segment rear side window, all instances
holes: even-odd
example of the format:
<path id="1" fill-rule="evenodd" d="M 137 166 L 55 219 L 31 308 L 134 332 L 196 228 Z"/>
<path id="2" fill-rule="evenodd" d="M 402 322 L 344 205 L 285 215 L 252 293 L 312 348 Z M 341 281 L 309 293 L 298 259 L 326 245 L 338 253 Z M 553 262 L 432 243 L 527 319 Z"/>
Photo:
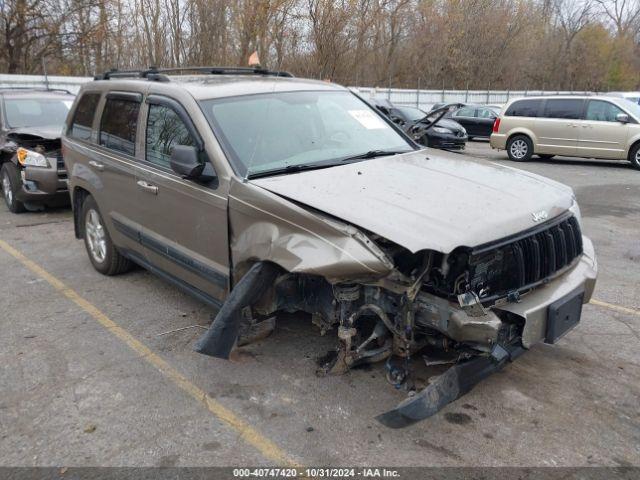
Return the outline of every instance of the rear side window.
<path id="1" fill-rule="evenodd" d="M 470 107 L 464 107 L 455 112 L 454 116 L 457 117 L 474 117 L 475 115 L 475 109 Z"/>
<path id="2" fill-rule="evenodd" d="M 597 100 L 592 100 L 588 102 L 585 120 L 614 122 L 617 122 L 616 116 L 621 113 L 625 113 L 623 110 L 609 102 Z"/>
<path id="3" fill-rule="evenodd" d="M 100 93 L 85 93 L 80 99 L 76 108 L 71 124 L 70 129 L 68 133 L 71 137 L 84 140 L 89 140 L 91 136 L 92 125 L 94 116 L 100 97 Z"/>
<path id="4" fill-rule="evenodd" d="M 113 150 L 133 156 L 135 152 L 136 133 L 140 103 L 136 101 L 118 98 L 107 98 L 101 121 L 99 140 L 100 145 Z"/>
<path id="5" fill-rule="evenodd" d="M 481 108 L 477 110 L 477 116 L 480 118 L 486 118 L 490 119 L 495 118 L 499 115 L 492 110 L 487 108 Z"/>
<path id="6" fill-rule="evenodd" d="M 569 119 L 580 119 L 582 116 L 582 111 L 584 103 L 582 99 L 548 99 L 546 102 L 543 115 L 546 118 Z"/>
<path id="7" fill-rule="evenodd" d="M 532 99 L 530 100 L 521 100 L 517 101 L 510 105 L 506 112 L 505 111 L 505 116 L 528 117 L 537 117 L 539 109 L 541 104 L 541 100 L 537 99 Z"/>
<path id="8" fill-rule="evenodd" d="M 173 147 L 177 145 L 196 146 L 196 143 L 185 125 L 173 109 L 162 105 L 158 105 L 150 104 L 146 130 L 146 161 L 164 168 L 170 168 L 170 158 Z"/>

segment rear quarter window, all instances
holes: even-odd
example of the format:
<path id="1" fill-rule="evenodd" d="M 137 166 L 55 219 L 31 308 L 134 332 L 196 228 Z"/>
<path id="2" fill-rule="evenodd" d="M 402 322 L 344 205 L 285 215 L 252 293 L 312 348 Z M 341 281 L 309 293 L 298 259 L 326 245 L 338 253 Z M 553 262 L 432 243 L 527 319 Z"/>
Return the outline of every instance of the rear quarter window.
<path id="1" fill-rule="evenodd" d="M 509 106 L 504 115 L 506 116 L 525 117 L 537 117 L 540 107 L 542 101 L 538 99 L 533 100 L 522 100 L 516 101 Z"/>
<path id="2" fill-rule="evenodd" d="M 133 156 L 135 155 L 135 150 L 136 134 L 140 104 L 138 101 L 119 98 L 107 98 L 102 116 L 99 137 L 99 144 L 107 148 Z"/>
<path id="3" fill-rule="evenodd" d="M 78 102 L 68 133 L 69 136 L 77 139 L 88 140 L 91 138 L 91 134 L 94 116 L 100 97 L 100 93 L 84 93 Z"/>

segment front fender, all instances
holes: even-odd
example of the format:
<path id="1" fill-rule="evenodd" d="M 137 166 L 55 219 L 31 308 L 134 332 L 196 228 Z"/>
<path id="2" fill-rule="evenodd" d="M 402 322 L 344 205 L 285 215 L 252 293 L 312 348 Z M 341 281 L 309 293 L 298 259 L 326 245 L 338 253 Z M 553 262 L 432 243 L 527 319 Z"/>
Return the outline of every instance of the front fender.
<path id="1" fill-rule="evenodd" d="M 293 273 L 307 273 L 321 276 L 334 283 L 348 279 L 368 279 L 384 277 L 391 272 L 393 265 L 383 252 L 359 230 L 338 220 L 333 219 L 319 212 L 314 212 L 295 203 L 252 184 L 232 181 L 229 197 L 229 211 L 231 259 L 236 279 L 248 266 L 257 261 L 270 261 Z"/>

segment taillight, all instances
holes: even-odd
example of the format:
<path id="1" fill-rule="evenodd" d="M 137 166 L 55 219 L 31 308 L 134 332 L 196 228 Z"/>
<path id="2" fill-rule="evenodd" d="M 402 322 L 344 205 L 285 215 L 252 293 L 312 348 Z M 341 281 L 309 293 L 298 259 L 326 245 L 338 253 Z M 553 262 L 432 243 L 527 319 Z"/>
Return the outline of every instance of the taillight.
<path id="1" fill-rule="evenodd" d="M 494 122 L 492 130 L 493 133 L 498 133 L 500 125 L 500 121 L 501 121 L 500 117 L 497 117 Z"/>

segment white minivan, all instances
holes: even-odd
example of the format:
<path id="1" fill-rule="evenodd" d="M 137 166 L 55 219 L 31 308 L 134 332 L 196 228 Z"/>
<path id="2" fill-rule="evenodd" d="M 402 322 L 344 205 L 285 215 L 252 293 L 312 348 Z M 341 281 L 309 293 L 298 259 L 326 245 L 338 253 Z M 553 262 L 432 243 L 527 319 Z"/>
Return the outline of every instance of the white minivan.
<path id="1" fill-rule="evenodd" d="M 640 169 L 640 106 L 622 98 L 606 96 L 546 96 L 521 98 L 510 101 L 495 121 L 489 144 L 495 149 L 506 150 L 510 159 L 516 161 L 528 161 L 535 155 L 546 160 L 558 155 L 576 157 L 629 160 L 635 168 Z"/>

